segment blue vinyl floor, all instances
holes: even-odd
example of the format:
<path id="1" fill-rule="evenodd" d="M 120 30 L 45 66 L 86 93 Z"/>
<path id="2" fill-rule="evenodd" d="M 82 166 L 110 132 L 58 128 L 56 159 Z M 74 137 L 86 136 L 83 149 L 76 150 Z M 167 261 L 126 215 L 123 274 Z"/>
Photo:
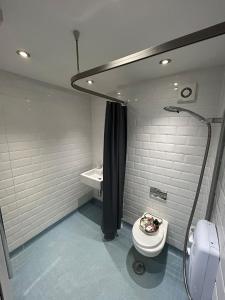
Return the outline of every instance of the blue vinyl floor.
<path id="1" fill-rule="evenodd" d="M 152 259 L 144 257 L 137 253 L 132 245 L 131 232 L 131 226 L 125 224 L 119 232 L 119 236 L 114 241 L 104 242 L 100 226 L 101 218 L 101 208 L 91 201 L 74 213 L 27 245 L 25 249 L 15 254 L 12 259 L 14 274 L 12 281 L 14 300 L 113 300 L 148 300 L 152 299 L 167 300 L 187 300 L 182 279 L 182 261 L 181 252 L 171 247 L 166 245 L 162 253 L 157 257 Z M 143 261 L 146 267 L 145 275 L 136 275 L 132 269 L 132 265 L 135 259 Z"/>

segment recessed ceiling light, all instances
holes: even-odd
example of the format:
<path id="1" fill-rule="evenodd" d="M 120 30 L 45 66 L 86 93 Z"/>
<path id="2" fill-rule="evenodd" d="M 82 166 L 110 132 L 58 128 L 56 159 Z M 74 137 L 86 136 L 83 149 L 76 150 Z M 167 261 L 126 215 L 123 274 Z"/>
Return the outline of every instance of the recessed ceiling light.
<path id="1" fill-rule="evenodd" d="M 91 85 L 95 82 L 92 80 L 87 80 L 87 82 L 90 86 Z"/>
<path id="2" fill-rule="evenodd" d="M 117 92 L 117 95 L 121 95 L 121 92 Z"/>
<path id="3" fill-rule="evenodd" d="M 173 83 L 174 86 L 178 86 L 178 83 L 176 82 Z"/>
<path id="4" fill-rule="evenodd" d="M 165 65 L 169 64 L 172 60 L 168 58 L 169 59 L 164 59 L 159 62 L 160 64 Z"/>
<path id="5" fill-rule="evenodd" d="M 177 88 L 176 86 L 174 89 L 175 91 L 179 89 Z"/>
<path id="6" fill-rule="evenodd" d="M 27 51 L 23 50 L 17 50 L 16 53 L 20 56 L 24 58 L 29 58 L 30 56 L 30 55 Z"/>

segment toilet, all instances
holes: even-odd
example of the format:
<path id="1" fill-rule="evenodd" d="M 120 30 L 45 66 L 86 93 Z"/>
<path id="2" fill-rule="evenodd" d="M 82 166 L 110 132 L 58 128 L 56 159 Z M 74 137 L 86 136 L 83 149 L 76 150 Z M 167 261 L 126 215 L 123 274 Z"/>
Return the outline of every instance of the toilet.
<path id="1" fill-rule="evenodd" d="M 165 244 L 167 235 L 168 223 L 166 220 L 162 219 L 162 223 L 159 227 L 158 231 L 153 234 L 149 235 L 143 232 L 140 228 L 140 217 L 134 224 L 132 230 L 132 236 L 134 245 L 137 251 L 143 255 L 147 257 L 154 257 L 160 254 Z"/>

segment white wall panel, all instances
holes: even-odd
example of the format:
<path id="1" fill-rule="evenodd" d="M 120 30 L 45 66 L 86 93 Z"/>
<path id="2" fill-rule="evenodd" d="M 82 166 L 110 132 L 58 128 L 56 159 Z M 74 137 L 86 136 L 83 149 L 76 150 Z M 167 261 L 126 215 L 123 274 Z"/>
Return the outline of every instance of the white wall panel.
<path id="1" fill-rule="evenodd" d="M 79 177 L 80 173 L 90 168 L 92 164 L 91 133 L 91 117 L 90 102 L 88 98 L 69 91 L 1 71 L 0 76 L 0 204 L 2 208 L 9 248 L 13 250 L 37 234 L 75 209 L 83 201 L 90 199 L 91 195 L 91 190 L 80 182 Z"/>
<path id="2" fill-rule="evenodd" d="M 128 141 L 126 177 L 124 200 L 124 220 L 132 224 L 144 211 L 149 211 L 166 219 L 169 223 L 168 242 L 177 248 L 182 249 L 188 219 L 194 198 L 201 167 L 206 142 L 207 130 L 205 126 L 185 113 L 176 114 L 163 111 L 163 106 L 174 105 L 179 106 L 174 89 L 173 82 L 198 82 L 198 95 L 197 102 L 188 104 L 182 106 L 208 117 L 216 116 L 221 91 L 224 68 L 213 68 L 184 73 L 144 82 L 123 90 L 122 94 L 129 94 L 130 99 L 138 98 L 139 102 L 131 101 L 128 106 Z M 96 161 L 102 160 L 101 141 L 104 123 L 104 113 L 105 103 L 98 99 L 93 99 L 92 108 L 93 126 L 99 125 L 93 133 L 94 151 L 94 157 Z M 213 139 L 199 203 L 195 220 L 204 216 L 211 179 L 218 134 L 215 126 L 213 126 Z M 166 202 L 152 199 L 149 196 L 150 185 L 168 192 L 168 198 Z"/>
<path id="3" fill-rule="evenodd" d="M 212 221 L 216 224 L 219 238 L 220 250 L 220 264 L 219 269 L 217 275 L 216 283 L 214 291 L 214 296 L 213 300 L 221 300 L 225 299 L 225 250 L 224 252 L 225 246 L 225 151 L 224 151 L 218 183 L 212 217 Z M 220 100 L 220 103 L 218 107 L 218 112 L 221 116 L 225 108 L 225 76 Z M 217 129 L 218 133 L 219 133 L 219 128 Z"/>

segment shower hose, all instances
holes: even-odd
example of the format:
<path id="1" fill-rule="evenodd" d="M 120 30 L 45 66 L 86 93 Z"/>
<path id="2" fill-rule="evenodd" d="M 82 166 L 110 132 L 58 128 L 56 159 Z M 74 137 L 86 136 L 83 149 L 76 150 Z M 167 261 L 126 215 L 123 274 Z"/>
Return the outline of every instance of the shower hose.
<path id="1" fill-rule="evenodd" d="M 187 274 L 187 243 L 188 245 L 190 227 L 191 227 L 194 215 L 198 201 L 202 183 L 205 169 L 207 161 L 209 150 L 211 138 L 211 125 L 208 121 L 206 124 L 208 129 L 208 134 L 206 146 L 203 160 L 200 174 L 197 188 L 192 208 L 188 222 L 185 238 L 184 244 L 183 257 L 183 271 L 184 283 L 185 287 L 189 300 L 192 300 L 188 285 Z"/>

